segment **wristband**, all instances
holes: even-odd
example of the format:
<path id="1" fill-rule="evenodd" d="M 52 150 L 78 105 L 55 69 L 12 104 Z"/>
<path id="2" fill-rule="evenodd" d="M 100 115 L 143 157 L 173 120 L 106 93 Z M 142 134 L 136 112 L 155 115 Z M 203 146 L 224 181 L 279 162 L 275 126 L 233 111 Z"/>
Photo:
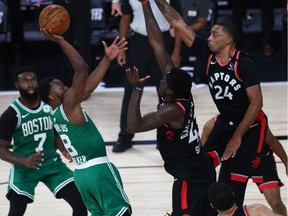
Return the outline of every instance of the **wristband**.
<path id="1" fill-rule="evenodd" d="M 134 88 L 139 91 L 143 91 L 143 88 L 137 87 Z"/>

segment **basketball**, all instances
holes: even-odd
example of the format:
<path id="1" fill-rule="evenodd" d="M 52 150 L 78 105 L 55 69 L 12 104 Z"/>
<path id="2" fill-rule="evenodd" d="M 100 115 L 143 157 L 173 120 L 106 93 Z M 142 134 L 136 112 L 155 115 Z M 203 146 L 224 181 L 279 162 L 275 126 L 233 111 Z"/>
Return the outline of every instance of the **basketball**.
<path id="1" fill-rule="evenodd" d="M 54 34 L 58 35 L 62 35 L 68 28 L 70 24 L 70 17 L 68 11 L 63 7 L 54 3 L 43 8 L 41 12 L 40 13 L 38 21 L 39 23 L 40 28 L 44 28 L 48 30 L 51 29 L 53 33 Z"/>

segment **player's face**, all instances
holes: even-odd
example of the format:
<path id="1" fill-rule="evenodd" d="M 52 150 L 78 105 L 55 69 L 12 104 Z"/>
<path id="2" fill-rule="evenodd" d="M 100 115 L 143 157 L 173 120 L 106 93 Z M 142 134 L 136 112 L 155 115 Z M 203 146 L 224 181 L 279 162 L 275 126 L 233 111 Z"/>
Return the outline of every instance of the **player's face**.
<path id="1" fill-rule="evenodd" d="M 214 25 L 211 30 L 211 33 L 208 39 L 207 38 L 208 46 L 212 52 L 217 53 L 226 47 L 229 36 L 223 31 L 223 27 L 219 25 Z"/>
<path id="2" fill-rule="evenodd" d="M 31 72 L 23 72 L 25 73 L 21 73 L 18 77 L 18 79 L 16 83 L 16 87 L 17 87 L 22 98 L 26 99 L 27 100 L 34 100 L 38 98 L 37 87 L 37 78 L 35 73 Z"/>
<path id="3" fill-rule="evenodd" d="M 54 79 L 50 84 L 51 88 L 50 89 L 50 94 L 54 94 L 56 97 L 62 101 L 63 96 L 68 89 L 68 87 L 63 84 L 63 82 L 57 79 Z"/>

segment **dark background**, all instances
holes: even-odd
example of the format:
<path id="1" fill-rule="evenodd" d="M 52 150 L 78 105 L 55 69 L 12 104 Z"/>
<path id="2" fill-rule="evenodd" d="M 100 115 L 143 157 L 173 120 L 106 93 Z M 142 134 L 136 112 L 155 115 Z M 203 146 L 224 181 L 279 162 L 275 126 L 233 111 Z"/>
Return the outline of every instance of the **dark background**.
<path id="1" fill-rule="evenodd" d="M 260 11 L 258 8 L 257 1 L 250 1 L 247 13 L 247 19 L 243 22 L 244 30 L 244 35 L 241 49 L 250 53 L 256 62 L 261 82 L 282 81 L 287 81 L 287 24 L 283 21 L 288 18 L 284 14 L 285 8 L 282 7 L 280 0 L 276 0 L 274 4 L 274 8 L 275 19 L 273 35 L 274 35 L 274 55 L 269 57 L 264 56 L 261 44 L 261 22 Z M 39 32 L 38 21 L 38 14 L 42 8 L 37 8 L 23 4 L 22 10 L 25 35 L 25 58 L 26 64 L 36 67 L 41 73 L 38 75 L 40 80 L 47 76 L 53 75 L 57 76 L 61 68 L 62 52 L 58 45 L 53 42 L 49 41 Z M 103 3 L 105 14 L 105 25 L 99 27 L 93 26 L 91 45 L 92 44 L 92 57 L 91 62 L 95 68 L 103 55 L 103 49 L 101 44 L 101 40 L 105 40 L 109 44 L 118 33 L 117 28 L 118 28 L 119 18 L 111 17 L 110 12 L 111 3 Z M 13 71 L 15 67 L 12 46 L 10 40 L 9 25 L 8 31 L 4 33 L 0 31 L 0 90 L 14 90 L 14 86 L 12 78 Z M 103 81 L 107 87 L 117 87 L 122 86 L 124 75 L 124 70 L 113 61 Z M 228 5 L 223 1 L 219 0 L 217 10 L 218 16 L 213 19 L 220 21 L 230 16 L 231 12 Z M 183 61 L 183 66 L 193 66 L 193 62 Z M 62 76 L 58 78 L 64 79 Z"/>

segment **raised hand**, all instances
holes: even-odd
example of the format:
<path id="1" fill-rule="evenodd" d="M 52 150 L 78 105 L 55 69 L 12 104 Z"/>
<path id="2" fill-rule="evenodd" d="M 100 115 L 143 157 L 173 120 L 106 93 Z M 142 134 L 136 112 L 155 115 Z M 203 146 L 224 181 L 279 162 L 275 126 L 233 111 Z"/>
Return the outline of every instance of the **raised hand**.
<path id="1" fill-rule="evenodd" d="M 44 161 L 43 157 L 44 155 L 44 154 L 39 152 L 39 151 L 35 153 L 26 158 L 25 159 L 24 164 L 26 167 L 34 169 L 39 170 L 42 164 L 40 163 Z"/>
<path id="2" fill-rule="evenodd" d="M 127 46 L 127 42 L 128 43 L 125 38 L 119 39 L 119 36 L 117 36 L 114 40 L 112 44 L 108 47 L 105 41 L 102 41 L 102 43 L 104 47 L 105 55 L 108 59 L 113 60 L 121 52 L 123 52 L 127 50 L 126 44 Z"/>
<path id="3" fill-rule="evenodd" d="M 143 78 L 139 78 L 139 73 L 137 67 L 134 66 L 133 68 L 133 72 L 130 68 L 127 68 L 126 71 L 127 77 L 130 83 L 135 87 L 137 87 L 142 88 L 146 82 L 150 79 L 150 77 L 148 74 L 147 76 Z"/>
<path id="4" fill-rule="evenodd" d="M 57 43 L 58 43 L 62 40 L 64 40 L 64 38 L 62 36 L 53 34 L 52 30 L 50 29 L 40 28 L 40 30 L 48 39 Z"/>
<path id="5" fill-rule="evenodd" d="M 120 2 L 112 2 L 111 7 L 111 15 L 116 16 L 114 17 L 121 16 L 122 16 L 122 14 Z"/>

